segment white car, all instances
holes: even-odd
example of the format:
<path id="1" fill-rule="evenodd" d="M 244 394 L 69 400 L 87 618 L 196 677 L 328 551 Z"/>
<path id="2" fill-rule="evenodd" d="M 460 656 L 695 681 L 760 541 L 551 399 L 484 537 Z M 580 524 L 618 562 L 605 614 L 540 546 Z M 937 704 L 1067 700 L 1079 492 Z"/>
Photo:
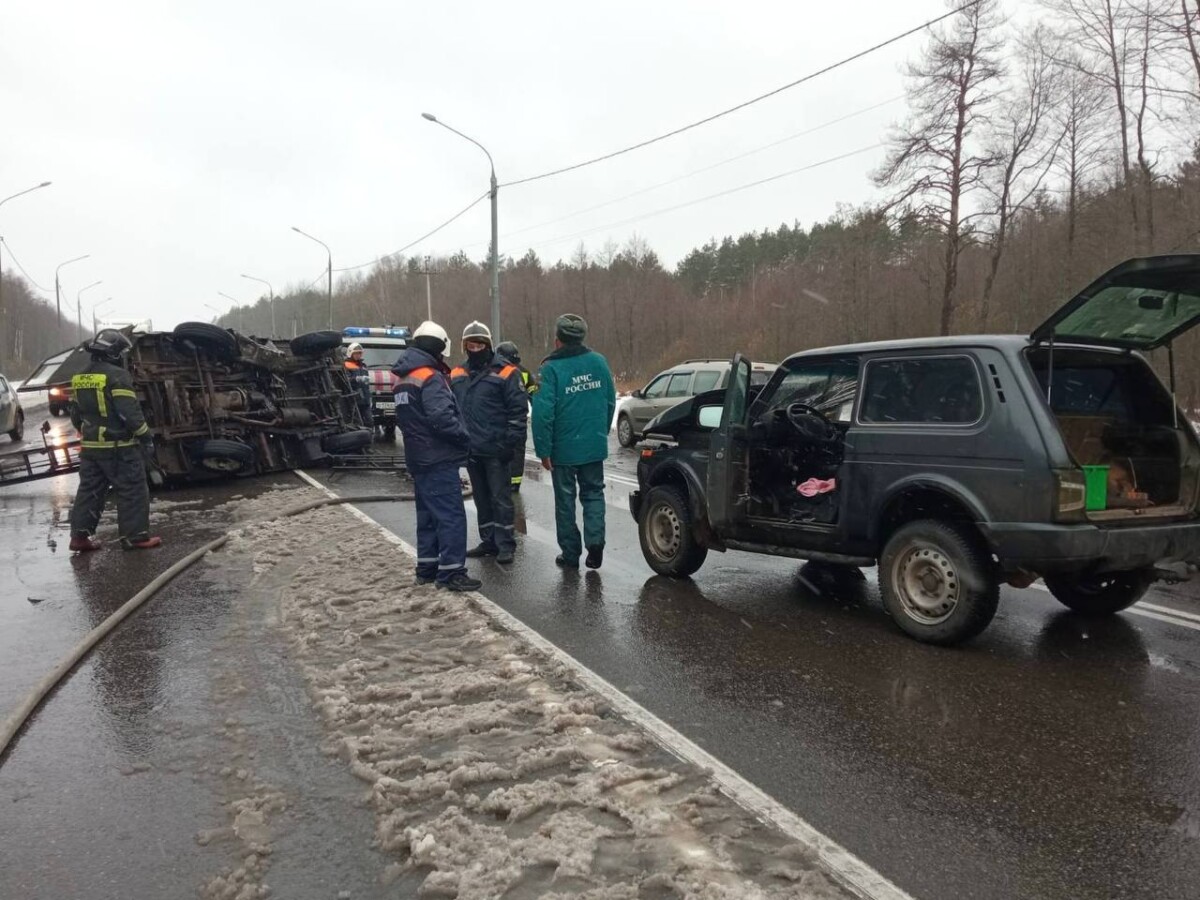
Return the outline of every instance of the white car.
<path id="1" fill-rule="evenodd" d="M 0 375 L 0 432 L 6 432 L 13 442 L 19 442 L 23 439 L 24 431 L 25 415 L 19 402 L 16 392 L 6 378 Z"/>

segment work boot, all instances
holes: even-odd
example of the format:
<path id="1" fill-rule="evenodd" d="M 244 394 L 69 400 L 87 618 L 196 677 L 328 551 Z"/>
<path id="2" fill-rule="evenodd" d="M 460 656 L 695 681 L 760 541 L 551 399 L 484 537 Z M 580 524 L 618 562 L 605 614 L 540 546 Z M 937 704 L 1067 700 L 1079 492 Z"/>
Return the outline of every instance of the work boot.
<path id="1" fill-rule="evenodd" d="M 514 561 L 514 551 L 507 549 L 499 551 L 496 557 L 496 563 L 504 565 L 512 564 Z"/>
<path id="2" fill-rule="evenodd" d="M 591 569 L 598 569 L 602 566 L 604 549 L 602 545 L 599 545 L 587 548 L 587 555 L 585 561 L 585 565 Z"/>
<path id="3" fill-rule="evenodd" d="M 579 569 L 578 560 L 571 561 L 566 559 L 562 554 L 555 557 L 555 564 L 561 568 L 574 569 Z"/>
<path id="4" fill-rule="evenodd" d="M 158 548 L 162 543 L 162 539 L 158 536 L 142 535 L 132 538 L 122 538 L 121 542 L 123 550 L 140 550 Z"/>
<path id="5" fill-rule="evenodd" d="M 469 550 L 465 554 L 467 558 L 479 558 L 497 555 L 498 551 L 496 545 L 482 542 Z"/>
<path id="6" fill-rule="evenodd" d="M 70 552 L 88 552 L 97 551 L 102 548 L 102 543 L 89 535 L 83 534 L 72 535 L 69 546 Z"/>
<path id="7" fill-rule="evenodd" d="M 436 582 L 436 576 L 425 576 L 417 574 L 414 580 L 414 586 L 421 586 L 431 584 Z"/>
<path id="8" fill-rule="evenodd" d="M 475 591 L 482 587 L 482 581 L 471 577 L 468 574 L 459 572 L 445 581 L 438 582 L 438 587 L 457 592 L 464 592 Z"/>

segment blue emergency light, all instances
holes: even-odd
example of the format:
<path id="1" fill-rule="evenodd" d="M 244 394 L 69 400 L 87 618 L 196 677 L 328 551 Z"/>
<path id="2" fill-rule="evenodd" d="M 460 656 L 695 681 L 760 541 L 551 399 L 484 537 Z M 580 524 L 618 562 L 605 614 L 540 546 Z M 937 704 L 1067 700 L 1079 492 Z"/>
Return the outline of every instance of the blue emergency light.
<path id="1" fill-rule="evenodd" d="M 350 326 L 343 329 L 343 337 L 388 337 L 408 339 L 411 335 L 410 330 L 406 327 L 390 326 L 381 328 L 357 326 Z"/>

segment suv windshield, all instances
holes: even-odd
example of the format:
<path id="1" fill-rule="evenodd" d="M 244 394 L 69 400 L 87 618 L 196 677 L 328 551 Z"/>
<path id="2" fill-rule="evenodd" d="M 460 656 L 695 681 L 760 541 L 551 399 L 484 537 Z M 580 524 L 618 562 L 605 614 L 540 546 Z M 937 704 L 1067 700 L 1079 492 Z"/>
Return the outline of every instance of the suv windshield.
<path id="1" fill-rule="evenodd" d="M 364 354 L 363 361 L 369 368 L 385 367 L 390 368 L 396 364 L 397 360 L 404 348 L 400 346 L 374 347 L 363 345 Z"/>

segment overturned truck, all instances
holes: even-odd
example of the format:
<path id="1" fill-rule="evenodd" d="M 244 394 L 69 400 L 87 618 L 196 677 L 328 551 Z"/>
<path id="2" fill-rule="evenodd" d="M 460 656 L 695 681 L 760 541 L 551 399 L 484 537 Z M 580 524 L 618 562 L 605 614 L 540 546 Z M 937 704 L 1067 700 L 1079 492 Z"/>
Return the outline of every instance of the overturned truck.
<path id="1" fill-rule="evenodd" d="M 262 474 L 331 463 L 338 455 L 363 453 L 373 434 L 360 420 L 354 390 L 340 361 L 342 337 L 338 332 L 313 332 L 288 340 L 251 337 L 207 323 L 185 321 L 170 332 L 127 332 L 133 346 L 125 362 L 155 441 L 155 457 L 150 475 L 154 484 L 188 483 L 236 475 Z M 68 401 L 71 377 L 88 367 L 90 355 L 80 346 L 44 360 L 22 386 L 21 391 L 50 391 Z"/>

